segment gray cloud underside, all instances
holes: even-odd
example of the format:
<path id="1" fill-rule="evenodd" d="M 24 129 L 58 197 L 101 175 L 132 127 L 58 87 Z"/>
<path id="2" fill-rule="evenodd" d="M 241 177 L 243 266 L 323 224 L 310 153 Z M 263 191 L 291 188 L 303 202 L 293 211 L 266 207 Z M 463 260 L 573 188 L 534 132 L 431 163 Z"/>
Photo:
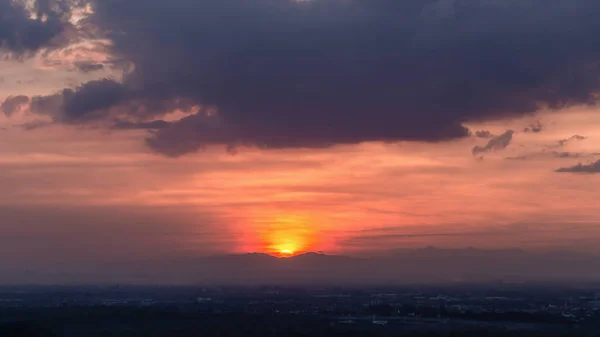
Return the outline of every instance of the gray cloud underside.
<path id="1" fill-rule="evenodd" d="M 594 162 L 589 164 L 584 164 L 580 163 L 574 166 L 570 167 L 566 167 L 557 169 L 556 172 L 565 173 L 600 173 L 600 160 L 598 160 Z"/>
<path id="2" fill-rule="evenodd" d="M 29 103 L 29 97 L 22 95 L 16 96 L 11 96 L 5 99 L 5 100 L 0 106 L 0 112 L 4 113 L 7 117 L 11 117 L 15 113 L 21 109 L 21 108 Z"/>
<path id="3" fill-rule="evenodd" d="M 96 10 L 89 23 L 111 33 L 113 56 L 133 62 L 136 67 L 121 84 L 108 80 L 88 83 L 77 89 L 34 99 L 32 105 L 39 112 L 52 115 L 58 122 L 85 123 L 101 120 L 146 122 L 157 119 L 169 109 L 192 111 L 193 106 L 203 106 L 200 112 L 153 133 L 146 142 L 153 150 L 171 156 L 177 156 L 196 151 L 209 144 L 248 145 L 270 148 L 316 147 L 382 140 L 441 141 L 470 135 L 461 123 L 518 115 L 537 111 L 541 106 L 556 109 L 571 105 L 593 104 L 600 85 L 600 45 L 596 42 L 600 29 L 600 2 L 589 0 L 534 0 L 512 1 L 450 0 L 321 0 L 315 1 L 261 0 L 252 1 L 190 0 L 90 0 Z M 206 112 L 211 109 L 219 110 L 217 114 Z"/>
<path id="4" fill-rule="evenodd" d="M 150 130 L 154 130 L 163 129 L 169 127 L 172 123 L 161 120 L 153 120 L 155 121 L 141 122 L 132 122 L 122 121 L 116 122 L 113 126 L 114 129 L 132 130 L 141 129 Z"/>
<path id="5" fill-rule="evenodd" d="M 46 127 L 52 125 L 52 122 L 44 120 L 35 120 L 28 122 L 18 125 L 21 129 L 28 131 L 34 130 Z"/>

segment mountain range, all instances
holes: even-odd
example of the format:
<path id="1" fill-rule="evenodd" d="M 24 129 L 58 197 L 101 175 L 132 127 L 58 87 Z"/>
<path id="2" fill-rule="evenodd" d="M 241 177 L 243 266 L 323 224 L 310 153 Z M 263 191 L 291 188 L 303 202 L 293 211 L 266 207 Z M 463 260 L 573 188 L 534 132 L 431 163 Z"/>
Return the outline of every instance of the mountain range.
<path id="1" fill-rule="evenodd" d="M 351 286 L 366 285 L 435 284 L 481 282 L 600 282 L 600 255 L 569 252 L 555 252 L 537 253 L 519 250 L 442 249 L 425 248 L 396 251 L 386 256 L 363 258 L 315 253 L 306 253 L 287 258 L 280 258 L 260 253 L 209 256 L 163 261 L 124 262 L 120 265 L 100 266 L 84 271 L 29 272 L 27 279 L 56 284 L 73 283 L 195 284 L 220 285 L 257 285 L 261 284 L 284 285 L 344 285 Z"/>

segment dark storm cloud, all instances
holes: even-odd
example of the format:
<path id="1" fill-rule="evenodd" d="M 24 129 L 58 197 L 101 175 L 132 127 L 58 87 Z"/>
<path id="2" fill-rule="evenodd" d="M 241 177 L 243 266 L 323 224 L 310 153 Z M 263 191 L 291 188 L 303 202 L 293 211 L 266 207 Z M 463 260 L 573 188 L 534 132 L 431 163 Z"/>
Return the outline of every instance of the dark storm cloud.
<path id="1" fill-rule="evenodd" d="M 580 163 L 574 166 L 570 167 L 560 168 L 556 170 L 556 172 L 567 173 L 600 173 L 600 160 L 597 161 L 589 164 L 584 164 Z"/>
<path id="2" fill-rule="evenodd" d="M 271 148 L 294 147 L 319 147 L 368 141 L 389 141 L 404 140 L 441 141 L 470 135 L 462 123 L 534 112 L 541 107 L 554 109 L 577 104 L 593 104 L 599 87 L 600 44 L 596 43 L 600 28 L 600 2 L 593 0 L 525 0 L 521 1 L 445 0 L 326 0 L 304 1 L 280 0 L 171 0 L 91 0 L 96 10 L 89 23 L 111 33 L 113 56 L 131 61 L 135 66 L 122 85 L 105 83 L 91 91 L 88 86 L 63 94 L 72 103 L 64 104 L 59 114 L 72 121 L 72 116 L 78 116 L 78 121 L 103 118 L 102 113 L 118 111 L 126 115 L 125 120 L 148 119 L 147 110 L 157 111 L 156 106 L 178 108 L 181 102 L 192 103 L 219 111 L 208 118 L 203 111 L 159 131 L 147 141 L 154 150 L 169 155 L 180 155 L 197 150 L 208 144 L 241 144 Z"/>
<path id="3" fill-rule="evenodd" d="M 177 157 L 189 153 L 199 151 L 206 143 L 223 143 L 228 144 L 228 152 L 235 153 L 237 145 L 247 145 L 240 143 L 237 144 L 233 141 L 236 137 L 229 128 L 225 127 L 222 120 L 217 116 L 211 115 L 204 112 L 202 112 L 186 117 L 167 128 L 159 130 L 146 140 L 147 144 L 152 150 L 170 157 Z"/>
<path id="4" fill-rule="evenodd" d="M 37 0 L 33 1 L 33 13 L 36 16 L 33 18 L 29 11 L 22 4 L 26 1 L 0 0 L 0 50 L 4 49 L 6 51 L 18 54 L 23 54 L 35 51 L 43 47 L 50 47 L 60 44 L 59 37 L 64 31 L 70 28 L 69 22 L 71 7 L 77 0 Z"/>
<path id="5" fill-rule="evenodd" d="M 110 80 L 99 80 L 89 82 L 75 90 L 77 91 L 67 89 L 62 92 L 62 104 L 60 107 L 60 112 L 65 119 L 70 120 L 78 120 L 87 118 L 90 115 L 97 111 L 104 111 L 114 105 L 117 105 L 125 100 L 128 94 L 122 85 Z"/>
<path id="6" fill-rule="evenodd" d="M 59 121 L 68 122 L 92 119 L 98 111 L 102 111 L 102 118 L 106 117 L 106 111 L 112 107 L 117 106 L 122 103 L 127 95 L 125 88 L 121 85 L 111 80 L 98 80 L 89 82 L 76 89 L 66 89 L 53 95 L 45 96 L 35 96 L 31 98 L 30 110 L 35 113 L 48 115 Z"/>
<path id="7" fill-rule="evenodd" d="M 18 112 L 21 108 L 29 103 L 29 97 L 21 95 L 17 96 L 11 96 L 6 99 L 0 106 L 0 111 L 4 113 L 7 117 L 11 117 L 14 113 Z"/>
<path id="8" fill-rule="evenodd" d="M 492 138 L 488 142 L 485 146 L 475 146 L 472 150 L 473 155 L 477 155 L 494 150 L 501 150 L 505 148 L 510 145 L 514 132 L 513 130 L 508 130 L 502 134 Z"/>
<path id="9" fill-rule="evenodd" d="M 53 95 L 31 97 L 30 110 L 35 113 L 52 117 L 54 121 L 73 124 L 92 122 L 100 120 L 116 120 L 128 116 L 144 121 L 177 109 L 189 112 L 193 107 L 192 100 L 176 99 L 163 99 L 158 95 L 154 97 L 145 97 L 146 92 L 128 88 L 110 79 L 101 79 L 88 82 L 75 89 L 65 89 Z"/>

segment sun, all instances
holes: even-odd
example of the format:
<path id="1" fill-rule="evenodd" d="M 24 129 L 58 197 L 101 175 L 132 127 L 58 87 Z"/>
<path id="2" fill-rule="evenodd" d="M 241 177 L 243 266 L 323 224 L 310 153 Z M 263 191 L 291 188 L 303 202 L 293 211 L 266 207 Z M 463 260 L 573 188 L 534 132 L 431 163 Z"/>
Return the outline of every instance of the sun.
<path id="1" fill-rule="evenodd" d="M 281 256 L 290 256 L 294 255 L 294 254 L 293 250 L 289 249 L 281 249 L 283 250 L 279 250 L 281 251 L 279 252 Z"/>
<path id="2" fill-rule="evenodd" d="M 283 258 L 296 256 L 312 249 L 316 244 L 316 235 L 314 226 L 319 222 L 311 216 L 302 214 L 292 214 L 281 212 L 269 216 L 262 219 L 258 218 L 260 228 L 256 231 L 259 236 L 261 245 L 260 250 L 264 253 Z"/>

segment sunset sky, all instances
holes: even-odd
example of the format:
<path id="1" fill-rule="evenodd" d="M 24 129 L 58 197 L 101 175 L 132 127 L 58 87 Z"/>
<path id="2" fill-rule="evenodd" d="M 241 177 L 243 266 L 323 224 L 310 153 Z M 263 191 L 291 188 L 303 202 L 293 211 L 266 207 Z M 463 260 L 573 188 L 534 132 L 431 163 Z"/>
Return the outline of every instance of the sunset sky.
<path id="1" fill-rule="evenodd" d="M 600 115 L 596 102 L 600 87 L 599 1 L 369 0 L 143 0 L 27 1 L 0 0 L 0 176 L 0 264 L 2 268 L 81 261 L 118 261 L 250 252 L 281 254 L 321 251 L 333 254 L 366 255 L 416 247 L 557 249 L 600 251 Z"/>

